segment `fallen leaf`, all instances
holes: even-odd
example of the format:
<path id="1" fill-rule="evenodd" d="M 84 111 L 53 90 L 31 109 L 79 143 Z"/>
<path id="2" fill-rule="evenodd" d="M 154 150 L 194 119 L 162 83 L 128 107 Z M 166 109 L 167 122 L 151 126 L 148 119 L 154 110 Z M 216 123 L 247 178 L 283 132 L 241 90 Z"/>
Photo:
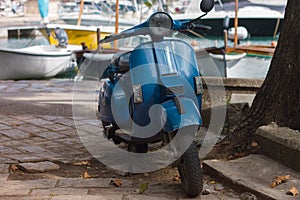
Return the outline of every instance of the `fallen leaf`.
<path id="1" fill-rule="evenodd" d="M 143 175 L 144 177 L 148 177 L 150 175 L 148 173 L 144 173 Z"/>
<path id="2" fill-rule="evenodd" d="M 175 181 L 179 181 L 180 178 L 178 174 L 174 176 L 173 180 Z"/>
<path id="3" fill-rule="evenodd" d="M 202 195 L 207 195 L 211 194 L 210 190 L 209 189 L 205 189 L 202 191 Z"/>
<path id="4" fill-rule="evenodd" d="M 137 193 L 140 194 L 144 193 L 148 188 L 148 183 L 143 183 L 143 185 L 142 183 L 140 187 L 137 191 Z"/>
<path id="5" fill-rule="evenodd" d="M 92 178 L 92 176 L 87 173 L 89 172 L 85 171 L 82 176 L 83 179 Z"/>
<path id="6" fill-rule="evenodd" d="M 11 172 L 14 172 L 18 170 L 18 168 L 15 164 L 11 164 L 9 168 L 10 173 Z"/>
<path id="7" fill-rule="evenodd" d="M 257 147 L 258 145 L 258 143 L 254 141 L 251 143 L 252 148 L 253 147 Z"/>
<path id="8" fill-rule="evenodd" d="M 292 186 L 290 190 L 285 194 L 295 196 L 298 194 L 299 194 L 299 192 L 295 186 Z"/>
<path id="9" fill-rule="evenodd" d="M 115 180 L 111 180 L 110 185 L 113 185 L 117 187 L 121 187 L 122 183 L 123 182 L 119 179 L 113 179 Z"/>
<path id="10" fill-rule="evenodd" d="M 245 156 L 245 153 L 241 152 L 242 153 L 236 153 L 233 155 L 237 158 L 240 158 Z"/>
<path id="11" fill-rule="evenodd" d="M 290 175 L 287 175 L 283 176 L 277 176 L 271 184 L 270 187 L 273 188 L 278 185 L 288 180 L 289 178 L 290 180 Z"/>
<path id="12" fill-rule="evenodd" d="M 90 163 L 89 161 L 80 161 L 82 162 L 73 163 L 73 165 L 87 166 L 91 164 Z"/>
<path id="13" fill-rule="evenodd" d="M 217 184 L 217 182 L 213 180 L 208 183 L 212 184 Z"/>
<path id="14" fill-rule="evenodd" d="M 220 184 L 216 184 L 214 187 L 215 192 L 216 191 L 220 191 L 224 190 L 224 187 Z"/>

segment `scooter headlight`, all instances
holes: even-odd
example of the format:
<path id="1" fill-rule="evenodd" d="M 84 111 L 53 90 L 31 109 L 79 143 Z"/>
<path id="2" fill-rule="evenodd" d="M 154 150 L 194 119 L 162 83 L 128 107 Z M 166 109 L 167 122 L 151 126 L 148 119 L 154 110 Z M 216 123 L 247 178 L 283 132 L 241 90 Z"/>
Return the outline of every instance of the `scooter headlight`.
<path id="1" fill-rule="evenodd" d="M 133 89 L 134 103 L 141 103 L 143 102 L 143 98 L 142 89 L 141 85 L 133 85 Z"/>
<path id="2" fill-rule="evenodd" d="M 201 76 L 196 76 L 198 77 L 194 77 L 195 91 L 197 95 L 202 94 L 203 90 L 203 86 Z"/>
<path id="3" fill-rule="evenodd" d="M 150 17 L 148 21 L 149 25 L 150 29 L 151 27 L 151 32 L 156 35 L 162 36 L 167 35 L 170 33 L 170 29 L 171 29 L 173 25 L 173 21 L 171 17 L 167 13 L 161 12 L 157 12 Z"/>

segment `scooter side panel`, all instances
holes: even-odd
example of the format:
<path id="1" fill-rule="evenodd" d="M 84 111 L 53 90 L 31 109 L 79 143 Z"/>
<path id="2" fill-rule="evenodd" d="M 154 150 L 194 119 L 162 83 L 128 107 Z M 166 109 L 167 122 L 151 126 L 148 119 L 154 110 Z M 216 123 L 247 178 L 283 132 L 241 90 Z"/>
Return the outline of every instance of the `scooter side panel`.
<path id="1" fill-rule="evenodd" d="M 155 104 L 160 104 L 160 89 L 158 83 L 158 77 L 159 75 L 157 71 L 155 59 L 153 49 L 152 43 L 147 43 L 141 45 L 134 50 L 131 54 L 130 59 L 130 65 L 131 71 L 130 69 L 132 84 L 137 85 L 142 85 L 143 102 L 134 104 L 133 121 L 139 126 L 147 126 L 151 121 L 149 114 L 149 109 Z"/>
<path id="2" fill-rule="evenodd" d="M 167 120 L 163 128 L 163 130 L 170 133 L 183 127 L 184 127 L 192 125 L 201 125 L 202 123 L 202 119 L 200 114 L 198 111 L 197 107 L 194 102 L 191 99 L 187 98 L 180 98 L 180 101 L 183 107 L 185 112 L 182 114 L 179 113 L 175 103 L 173 100 L 169 100 L 160 104 L 163 106 L 165 113 L 167 116 Z"/>
<path id="3" fill-rule="evenodd" d="M 118 126 L 124 129 L 130 129 L 131 121 L 131 117 L 130 115 L 128 106 L 124 106 L 128 104 L 128 100 L 124 92 L 123 88 L 120 87 L 114 83 L 107 79 L 106 79 L 102 81 L 102 86 L 100 91 L 99 100 L 100 105 L 99 110 L 99 115 L 101 120 L 112 123 L 117 123 Z"/>

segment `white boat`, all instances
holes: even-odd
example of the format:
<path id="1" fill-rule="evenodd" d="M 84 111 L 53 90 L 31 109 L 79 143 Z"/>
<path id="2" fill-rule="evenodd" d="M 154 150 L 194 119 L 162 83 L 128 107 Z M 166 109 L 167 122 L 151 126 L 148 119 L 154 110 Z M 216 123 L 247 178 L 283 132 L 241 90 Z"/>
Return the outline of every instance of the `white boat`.
<path id="1" fill-rule="evenodd" d="M 81 25 L 86 26 L 114 26 L 115 24 L 115 17 L 114 15 L 108 16 L 110 15 L 92 14 L 83 14 L 81 17 Z M 134 26 L 138 24 L 139 24 L 140 20 L 131 16 L 128 16 L 124 17 L 124 16 L 121 18 L 119 18 L 119 26 Z M 65 23 L 73 25 L 76 25 L 78 21 L 78 15 L 70 14 L 66 14 L 62 16 L 59 18 L 65 22 Z"/>
<path id="2" fill-rule="evenodd" d="M 59 48 L 54 45 L 38 45 L 29 47 L 17 49 L 3 48 L 0 49 L 0 70 L 1 68 L 0 76 L 0 80 L 4 80 L 37 79 L 53 77 L 59 74 L 67 71 L 71 67 L 72 55 L 72 51 L 81 48 L 80 46 L 69 46 L 66 48 Z"/>
<path id="3" fill-rule="evenodd" d="M 238 26 L 242 26 L 246 28 L 251 36 L 273 36 L 277 35 L 280 31 L 282 22 L 284 17 L 284 9 L 286 5 L 286 0 L 277 0 L 272 4 L 273 1 L 269 1 L 268 3 L 263 3 L 263 0 L 252 0 L 252 2 L 243 1 L 239 2 L 238 17 Z M 212 29 L 204 32 L 199 32 L 206 36 L 223 36 L 223 21 L 228 15 L 229 19 L 229 27 L 234 27 L 235 9 L 235 1 L 227 3 L 220 3 L 223 1 L 219 0 L 220 5 L 216 4 L 213 10 L 201 19 L 201 24 L 207 25 L 212 27 Z M 184 21 L 188 19 L 192 19 L 199 15 L 199 13 L 202 13 L 198 5 L 200 0 L 192 0 L 184 14 L 180 14 L 172 16 L 176 19 Z"/>
<path id="4" fill-rule="evenodd" d="M 83 64 L 82 62 L 79 69 L 80 74 L 77 76 L 81 76 L 83 79 L 90 80 L 99 80 L 99 79 L 104 71 L 110 63 L 112 58 L 115 53 L 116 52 L 110 52 L 102 53 L 104 52 L 100 53 L 84 53 L 83 55 L 84 59 Z"/>
<path id="5" fill-rule="evenodd" d="M 223 75 L 224 73 L 224 77 L 227 77 L 227 70 L 232 67 L 236 64 L 243 58 L 247 55 L 246 53 L 232 54 L 219 54 L 209 53 L 209 55 L 212 59 L 213 57 L 214 62 L 221 73 Z"/>
<path id="6" fill-rule="evenodd" d="M 200 72 L 202 76 L 222 77 L 233 78 L 265 78 L 266 75 L 269 68 L 272 57 L 270 56 L 247 56 L 246 53 L 232 54 L 225 54 L 225 55 L 217 53 L 212 53 L 210 49 L 201 49 L 196 51 L 196 55 Z"/>

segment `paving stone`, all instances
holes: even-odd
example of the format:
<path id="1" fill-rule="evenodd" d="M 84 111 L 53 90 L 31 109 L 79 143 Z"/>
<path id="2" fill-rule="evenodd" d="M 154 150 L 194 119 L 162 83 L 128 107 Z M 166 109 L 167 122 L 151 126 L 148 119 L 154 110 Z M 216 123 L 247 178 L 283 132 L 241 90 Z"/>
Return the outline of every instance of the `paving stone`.
<path id="1" fill-rule="evenodd" d="M 55 124 L 51 126 L 46 127 L 49 129 L 56 132 L 57 131 L 61 131 L 68 130 L 72 129 L 72 127 L 64 125 L 59 124 Z"/>
<path id="2" fill-rule="evenodd" d="M 21 125 L 26 124 L 26 123 L 25 121 L 12 118 L 8 117 L 9 116 L 4 116 L 6 117 L 0 120 L 0 121 L 12 128 L 12 127 L 16 127 L 15 128 Z"/>
<path id="3" fill-rule="evenodd" d="M 56 141 L 61 143 L 65 145 L 71 146 L 72 147 L 76 147 L 80 148 L 83 147 L 83 146 L 79 138 L 78 137 L 76 138 L 65 138 L 56 140 Z"/>
<path id="4" fill-rule="evenodd" d="M 40 126 L 47 125 L 54 125 L 54 124 L 53 122 L 38 118 L 33 118 L 35 119 L 27 119 L 23 121 L 25 121 L 32 124 Z"/>
<path id="5" fill-rule="evenodd" d="M 8 147 L 4 146 L 0 146 L 0 155 L 5 155 L 10 154 L 8 155 L 13 154 L 20 154 L 23 153 L 15 149 Z"/>
<path id="6" fill-rule="evenodd" d="M 22 142 L 27 144 L 19 145 L 17 146 L 25 146 L 29 144 L 33 145 L 38 144 L 42 142 L 50 141 L 45 138 L 40 137 L 36 136 L 34 137 L 32 137 L 27 139 L 23 139 Z"/>
<path id="7" fill-rule="evenodd" d="M 49 140 L 54 139 L 62 138 L 66 137 L 65 135 L 56 133 L 57 132 L 53 132 L 47 131 L 49 132 L 45 132 L 35 133 L 36 136 L 42 137 L 47 139 L 51 139 Z"/>
<path id="8" fill-rule="evenodd" d="M 8 130 L 0 130 L 0 133 L 6 135 L 8 137 L 15 139 L 23 139 L 28 138 L 32 135 L 29 133 L 25 132 L 21 130 L 15 129 L 10 129 Z"/>
<path id="9" fill-rule="evenodd" d="M 20 169 L 26 172 L 33 173 L 45 172 L 53 170 L 56 170 L 60 168 L 60 166 L 54 163 L 47 161 L 43 162 L 29 163 L 20 163 L 18 166 Z"/>
<path id="10" fill-rule="evenodd" d="M 0 173 L 0 181 L 1 183 L 5 182 L 8 178 L 9 177 L 9 173 L 7 172 L 8 173 Z M 6 170 L 8 171 L 8 169 Z M 1 194 L 0 193 L 0 195 L 1 195 Z"/>
<path id="11" fill-rule="evenodd" d="M 89 179 L 75 178 L 64 178 L 60 180 L 57 186 L 57 187 L 68 188 L 104 188 L 115 187 L 111 185 L 110 184 L 110 183 L 112 179 L 106 178 L 93 178 Z M 130 187 L 132 184 L 132 182 L 127 180 L 121 180 L 122 182 L 122 186 L 120 187 Z"/>
<path id="12" fill-rule="evenodd" d="M 3 164 L 14 164 L 18 163 L 18 161 L 14 159 L 6 157 L 7 156 L 4 156 L 0 157 L 0 163 Z"/>
<path id="13" fill-rule="evenodd" d="M 50 199 L 53 200 L 122 200 L 122 195 L 66 195 L 62 196 L 54 196 Z"/>
<path id="14" fill-rule="evenodd" d="M 5 135 L 4 135 L 0 133 L 0 145 L 6 146 L 3 144 L 6 144 L 6 142 L 12 141 L 14 140 L 10 138 Z"/>
<path id="15" fill-rule="evenodd" d="M 72 137 L 78 137 L 77 131 L 74 127 L 74 129 L 66 130 L 57 132 L 60 134 L 67 135 L 65 136 Z"/>
<path id="16" fill-rule="evenodd" d="M 300 185 L 300 173 L 292 170 L 265 156 L 257 154 L 251 154 L 251 155 L 238 159 L 230 161 L 214 160 L 207 160 L 203 161 L 203 172 L 209 174 L 217 179 L 220 179 L 228 183 L 232 187 L 240 191 L 249 192 L 257 196 L 258 199 L 284 199 L 286 200 L 291 199 L 296 200 L 300 200 L 300 196 L 291 197 L 285 194 L 291 187 L 293 185 Z M 269 187 L 274 178 L 278 176 L 287 175 L 287 173 L 291 177 L 288 181 L 273 188 Z"/>
<path id="17" fill-rule="evenodd" d="M 12 129 L 11 128 L 11 127 L 4 124 L 0 123 L 0 130 Z"/>
<path id="18" fill-rule="evenodd" d="M 30 153 L 32 153 L 41 157 L 47 158 L 49 157 L 53 157 L 58 156 L 60 155 L 49 151 L 48 151 L 45 149 L 39 146 L 35 145 L 29 146 L 31 145 L 27 146 L 19 147 L 19 149 L 21 149 Z"/>
<path id="19" fill-rule="evenodd" d="M 61 116 L 57 116 L 47 115 L 43 115 L 39 117 L 42 117 L 40 118 L 50 121 L 59 122 L 59 120 L 65 120 L 65 117 Z"/>
<path id="20" fill-rule="evenodd" d="M 32 119 L 37 118 L 33 115 L 10 115 L 10 117 L 16 119 L 21 120 Z"/>
<path id="21" fill-rule="evenodd" d="M 99 134 L 103 132 L 103 128 L 99 126 L 89 125 L 78 125 L 80 126 L 76 126 L 76 128 L 82 131 L 83 131 L 94 134 Z"/>
<path id="22" fill-rule="evenodd" d="M 0 199 L 2 199 L 1 195 L 2 196 L 11 196 L 28 195 L 30 193 L 30 189 L 26 189 L 14 187 L 12 188 L 5 186 L 6 187 L 1 187 L 0 190 L 0 197 L 1 197 Z"/>
<path id="23" fill-rule="evenodd" d="M 159 196 L 155 195 L 146 195 L 148 196 L 144 195 L 129 195 L 125 197 L 124 196 L 123 200 L 170 200 L 176 199 L 176 198 L 169 196 L 171 197 L 165 197 L 162 195 Z"/>
<path id="24" fill-rule="evenodd" d="M 27 144 L 23 141 L 28 139 L 16 140 L 12 139 L 5 136 L 2 137 L 0 137 L 0 145 L 3 146 L 9 147 L 13 147 L 17 149 L 17 147 L 26 145 Z M 22 152 L 21 150 L 20 152 Z"/>
<path id="25" fill-rule="evenodd" d="M 88 189 L 76 188 L 50 188 L 48 189 L 36 189 L 32 190 L 31 195 L 49 195 L 53 196 L 60 195 L 86 195 L 88 191 Z"/>
<path id="26" fill-rule="evenodd" d="M 2 195 L 2 198 L 0 193 L 1 200 L 51 200 L 51 196 L 20 196 L 14 197 L 16 196 L 3 197 Z"/>
<path id="27" fill-rule="evenodd" d="M 46 158 L 35 155 L 29 154 L 10 154 L 6 156 L 10 158 L 11 158 L 15 160 L 16 160 L 21 163 L 36 162 L 46 161 L 48 159 Z"/>
<path id="28" fill-rule="evenodd" d="M 0 174 L 5 174 L 9 173 L 9 164 L 0 164 Z"/>
<path id="29" fill-rule="evenodd" d="M 23 125 L 18 127 L 18 129 L 20 129 L 29 133 L 34 133 L 32 134 L 37 133 L 50 131 L 48 129 L 40 127 L 34 126 L 36 125 L 29 124 L 25 124 Z"/>
<path id="30" fill-rule="evenodd" d="M 68 119 L 64 119 L 62 122 L 62 120 L 58 120 L 54 122 L 67 126 L 68 126 L 72 128 L 75 128 L 75 125 L 74 120 L 70 119 L 66 120 Z"/>
<path id="31" fill-rule="evenodd" d="M 5 182 L 9 184 L 13 184 L 15 183 L 13 182 L 18 182 L 14 184 L 16 185 L 22 188 L 39 189 L 41 189 L 54 188 L 57 183 L 57 180 L 53 179 L 37 179 L 39 180 L 35 180 L 17 181 L 7 181 Z"/>

